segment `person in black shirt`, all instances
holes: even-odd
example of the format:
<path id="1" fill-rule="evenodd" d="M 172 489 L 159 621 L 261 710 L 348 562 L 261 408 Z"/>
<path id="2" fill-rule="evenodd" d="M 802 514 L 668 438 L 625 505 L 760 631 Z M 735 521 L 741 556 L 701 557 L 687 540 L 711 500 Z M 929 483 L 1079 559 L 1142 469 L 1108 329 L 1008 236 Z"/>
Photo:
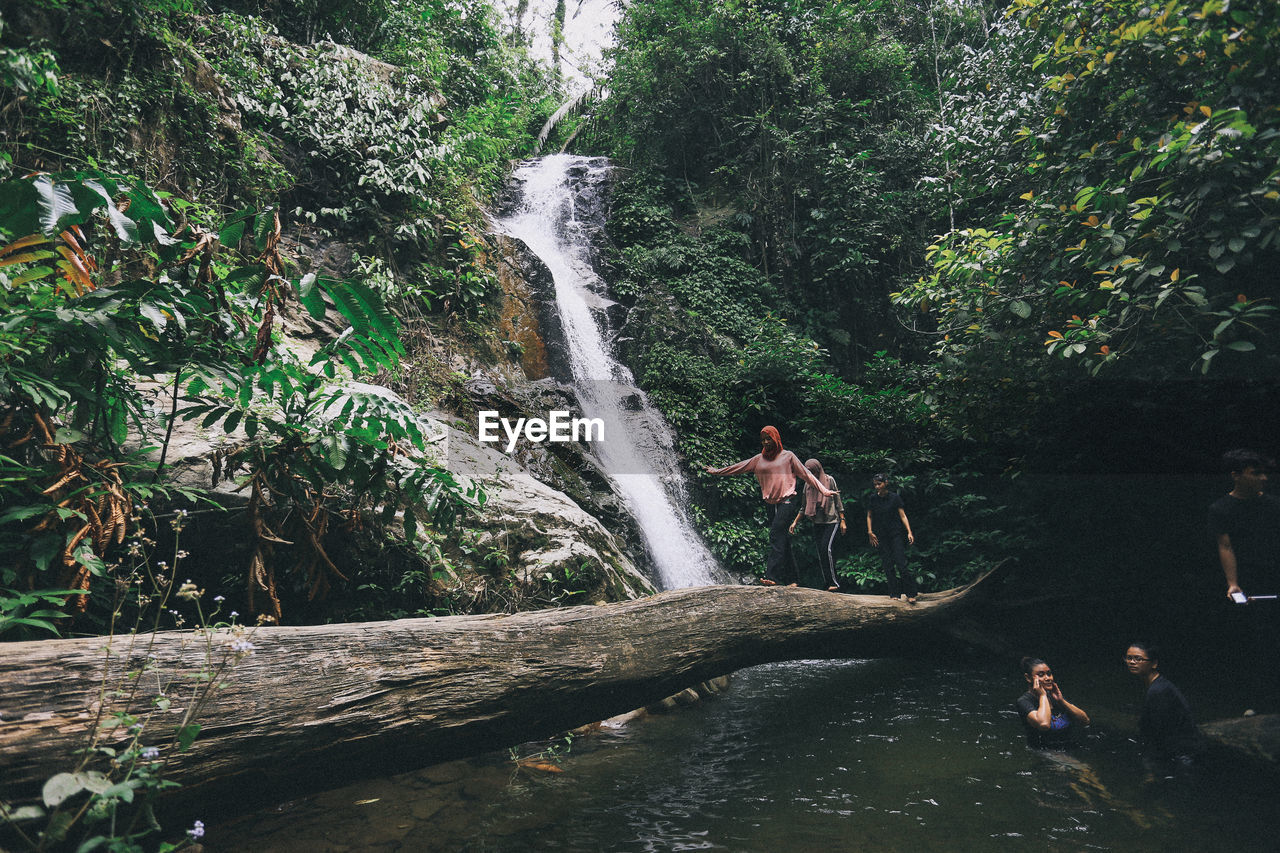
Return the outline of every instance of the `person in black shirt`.
<path id="1" fill-rule="evenodd" d="M 889 491 L 887 473 L 876 473 L 873 478 L 874 493 L 869 497 L 867 507 L 867 528 L 870 544 L 879 551 L 884 572 L 888 583 L 889 597 L 896 600 L 900 595 L 899 573 L 906 588 L 909 603 L 916 603 L 918 592 L 915 578 L 907 569 L 906 544 L 914 544 L 914 537 L 899 493 Z"/>
<path id="2" fill-rule="evenodd" d="M 1159 655 L 1155 646 L 1147 642 L 1135 641 L 1129 645 L 1124 656 L 1127 671 L 1144 682 L 1146 690 L 1139 720 L 1140 746 L 1149 770 L 1165 775 L 1189 767 L 1200 746 L 1200 737 L 1189 704 L 1177 687 L 1159 672 Z"/>
<path id="3" fill-rule="evenodd" d="M 1035 749 L 1065 749 L 1078 743 L 1083 729 L 1090 721 L 1085 711 L 1065 699 L 1048 664 L 1040 659 L 1025 656 L 1022 660 L 1022 670 L 1030 689 L 1015 701 L 1015 707 L 1024 728 L 1028 747 Z"/>
<path id="4" fill-rule="evenodd" d="M 1280 594 L 1280 499 L 1264 493 L 1272 460 L 1256 452 L 1240 449 L 1223 454 L 1223 462 L 1233 481 L 1233 490 L 1209 507 L 1209 532 L 1216 542 L 1220 563 L 1227 582 L 1227 594 L 1238 599 L 1246 593 L 1265 594 Z"/>

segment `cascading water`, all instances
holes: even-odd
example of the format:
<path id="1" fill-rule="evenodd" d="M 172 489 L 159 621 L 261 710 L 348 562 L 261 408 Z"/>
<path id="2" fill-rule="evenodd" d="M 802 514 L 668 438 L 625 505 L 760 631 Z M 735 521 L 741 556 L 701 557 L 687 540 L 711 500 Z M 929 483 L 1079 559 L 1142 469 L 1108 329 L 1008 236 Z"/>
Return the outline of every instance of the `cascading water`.
<path id="1" fill-rule="evenodd" d="M 603 210 L 601 190 L 609 168 L 607 159 L 552 155 L 524 164 L 513 176 L 523 193 L 517 209 L 497 223 L 504 232 L 523 241 L 551 272 L 573 382 L 584 418 L 599 418 L 604 424 L 604 440 L 589 445 L 637 522 L 657 572 L 659 587 L 669 589 L 725 582 L 725 575 L 692 527 L 685 511 L 684 480 L 677 463 L 672 432 L 660 414 L 652 407 L 627 368 L 617 361 L 608 342 L 606 309 L 613 304 L 592 264 L 592 240 L 603 223 L 588 212 Z"/>

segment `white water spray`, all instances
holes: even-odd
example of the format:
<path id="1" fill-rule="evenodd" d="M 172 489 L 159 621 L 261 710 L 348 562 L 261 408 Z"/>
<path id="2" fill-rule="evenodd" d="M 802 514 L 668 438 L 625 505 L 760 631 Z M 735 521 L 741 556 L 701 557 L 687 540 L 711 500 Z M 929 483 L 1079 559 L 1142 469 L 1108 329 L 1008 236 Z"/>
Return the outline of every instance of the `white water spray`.
<path id="1" fill-rule="evenodd" d="M 591 237 L 600 224 L 581 216 L 578 207 L 595 203 L 609 168 L 607 159 L 552 155 L 531 162 L 518 169 L 514 177 L 523 190 L 518 210 L 498 222 L 503 231 L 523 241 L 551 270 L 574 385 L 584 417 L 603 419 L 605 440 L 590 447 L 637 522 L 657 572 L 659 586 L 668 589 L 727 582 L 727 578 L 695 531 L 685 513 L 684 479 L 677 465 L 673 434 L 661 415 L 652 407 L 627 368 L 616 360 L 606 339 L 605 309 L 612 303 L 591 262 Z"/>

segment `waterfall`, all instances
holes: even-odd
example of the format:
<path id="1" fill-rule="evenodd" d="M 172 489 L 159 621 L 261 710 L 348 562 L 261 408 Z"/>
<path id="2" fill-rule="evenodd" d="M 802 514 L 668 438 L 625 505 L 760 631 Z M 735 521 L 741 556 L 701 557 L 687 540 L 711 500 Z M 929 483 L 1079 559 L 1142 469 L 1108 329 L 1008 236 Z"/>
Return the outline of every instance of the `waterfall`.
<path id="1" fill-rule="evenodd" d="M 607 311 L 614 304 L 593 266 L 593 243 L 603 228 L 603 188 L 609 168 L 608 160 L 557 154 L 531 161 L 517 169 L 514 178 L 522 193 L 516 209 L 497 223 L 504 232 L 523 241 L 551 272 L 574 387 L 585 418 L 599 418 L 604 424 L 604 439 L 589 446 L 639 526 L 662 588 L 668 589 L 725 582 L 727 578 L 694 529 L 684 509 L 687 501 L 670 427 L 637 386 L 629 370 L 616 359 L 608 339 Z"/>

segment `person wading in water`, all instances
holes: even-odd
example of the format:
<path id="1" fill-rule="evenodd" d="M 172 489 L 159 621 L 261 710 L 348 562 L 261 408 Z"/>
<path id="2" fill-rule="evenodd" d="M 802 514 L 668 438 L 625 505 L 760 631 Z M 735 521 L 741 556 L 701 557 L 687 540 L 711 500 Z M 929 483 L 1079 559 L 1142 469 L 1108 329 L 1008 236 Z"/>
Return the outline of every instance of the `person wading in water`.
<path id="1" fill-rule="evenodd" d="M 798 575 L 791 551 L 788 527 L 796 515 L 799 503 L 796 487 L 797 476 L 823 497 L 828 498 L 838 494 L 818 481 L 793 453 L 784 449 L 779 431 L 772 425 L 763 427 L 760 433 L 762 452 L 741 462 L 719 469 L 706 465 L 705 472 L 718 476 L 727 476 L 742 473 L 755 473 L 768 511 L 770 543 L 762 585 L 773 586 L 783 582 L 792 587 L 798 586 Z"/>
<path id="2" fill-rule="evenodd" d="M 1064 698 L 1061 688 L 1056 682 L 1048 663 L 1038 658 L 1027 657 L 1022 659 L 1021 666 L 1028 689 L 1014 704 L 1022 723 L 1028 747 L 1035 749 L 1062 749 L 1077 745 L 1081 737 L 1081 730 L 1090 723 L 1087 713 Z"/>

